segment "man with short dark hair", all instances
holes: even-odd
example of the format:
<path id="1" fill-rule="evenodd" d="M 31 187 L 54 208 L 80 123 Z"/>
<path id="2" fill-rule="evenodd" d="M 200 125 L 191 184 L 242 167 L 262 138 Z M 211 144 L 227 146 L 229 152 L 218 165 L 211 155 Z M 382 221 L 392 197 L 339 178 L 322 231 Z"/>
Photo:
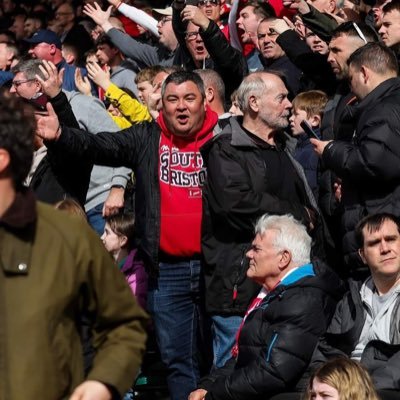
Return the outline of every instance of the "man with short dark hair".
<path id="1" fill-rule="evenodd" d="M 212 110 L 216 112 L 219 118 L 226 118 L 225 109 L 225 86 L 221 77 L 217 72 L 211 69 L 199 69 L 194 71 L 202 78 L 204 85 L 205 89 L 206 101 L 208 105 Z"/>
<path id="2" fill-rule="evenodd" d="M 400 94 L 400 81 L 397 77 L 398 67 L 394 53 L 384 45 L 377 43 L 370 43 L 355 51 L 348 60 L 349 78 L 352 91 L 358 98 L 358 104 L 346 107 L 343 119 L 352 122 L 356 128 L 352 142 L 311 140 L 326 166 L 337 174 L 342 179 L 342 192 L 341 203 L 343 210 L 341 222 L 343 237 L 343 249 L 351 274 L 366 273 L 365 269 L 357 261 L 357 245 L 355 241 L 355 227 L 363 216 L 381 212 L 389 212 L 400 216 L 400 171 L 395 167 L 400 161 Z"/>
<path id="3" fill-rule="evenodd" d="M 290 92 L 291 98 L 295 97 L 299 91 L 301 72 L 286 55 L 281 46 L 277 43 L 278 33 L 274 28 L 274 24 L 280 19 L 273 17 L 265 18 L 258 24 L 257 35 L 258 47 L 260 54 L 260 59 L 263 65 L 263 70 L 268 71 L 272 71 L 281 73 L 285 80 L 286 85 Z"/>
<path id="4" fill-rule="evenodd" d="M 259 57 L 260 54 L 257 48 L 257 31 L 259 23 L 265 18 L 275 17 L 275 12 L 271 5 L 267 2 L 259 2 L 255 0 L 251 0 L 245 4 L 245 5 L 240 11 L 236 23 L 238 27 L 242 42 L 245 44 L 253 44 L 254 48 L 246 57 L 249 71 L 252 72 L 264 69 Z"/>
<path id="5" fill-rule="evenodd" d="M 334 316 L 324 339 L 320 343 L 313 359 L 313 368 L 328 359 L 340 356 L 347 356 L 361 362 L 371 375 L 375 387 L 378 391 L 379 397 L 383 400 L 394 400 L 400 397 L 400 385 L 398 377 L 400 373 L 400 329 L 399 325 L 400 317 L 400 219 L 389 212 L 370 215 L 361 220 L 357 226 L 356 231 L 358 250 L 363 261 L 369 269 L 371 276 L 363 281 L 349 281 L 349 291 L 338 305 Z"/>
<path id="6" fill-rule="evenodd" d="M 84 64 L 84 54 L 93 47 L 93 42 L 88 32 L 85 27 L 76 21 L 76 12 L 73 5 L 67 2 L 65 2 L 58 6 L 54 14 L 55 18 L 55 24 L 57 25 L 60 32 L 60 39 L 63 45 L 72 47 L 76 53 L 76 65 L 83 66 Z"/>
<path id="7" fill-rule="evenodd" d="M 137 66 L 136 64 L 126 60 L 121 52 L 111 41 L 106 35 L 101 35 L 96 42 L 96 55 L 100 65 L 105 68 L 109 67 L 110 71 L 110 81 L 120 88 L 126 88 L 132 91 L 138 97 L 138 90 L 135 82 Z"/>
<path id="8" fill-rule="evenodd" d="M 187 5 L 183 0 L 175 0 L 172 6 L 173 10 L 173 28 L 183 54 L 185 56 L 182 62 L 186 68 L 190 70 L 202 68 L 214 69 L 220 75 L 224 82 L 225 88 L 225 96 L 229 98 L 233 91 L 237 89 L 241 82 L 248 72 L 246 61 L 241 52 L 233 47 L 226 38 L 217 24 L 206 16 L 200 8 L 192 5 Z"/>
<path id="9" fill-rule="evenodd" d="M 38 133 L 45 139 L 50 151 L 66 152 L 98 164 L 131 167 L 135 174 L 136 182 L 135 208 L 136 212 L 136 229 L 139 253 L 143 258 L 151 276 L 149 283 L 148 308 L 152 315 L 162 358 L 169 370 L 168 383 L 172 400 L 186 400 L 190 392 L 196 388 L 199 375 L 196 346 L 197 340 L 198 315 L 201 303 L 200 279 L 202 191 L 206 173 L 199 148 L 213 136 L 213 129 L 218 119 L 217 115 L 206 106 L 203 82 L 197 74 L 190 72 L 175 72 L 168 76 L 162 86 L 161 92 L 163 107 L 156 121 L 139 124 L 120 132 L 91 135 L 81 131 L 61 127 L 53 111 L 49 109 L 50 117 L 40 117 Z"/>
<path id="10" fill-rule="evenodd" d="M 0 244 L 1 250 L 0 277 L 2 317 L 1 354 L 2 361 L 7 367 L 0 370 L 2 399 L 21 399 L 27 396 L 38 399 L 49 400 L 67 398 L 71 400 L 109 400 L 123 396 L 137 373 L 145 346 L 145 333 L 146 315 L 137 305 L 123 276 L 115 267 L 100 241 L 85 222 L 67 215 L 35 200 L 34 194 L 22 186 L 31 165 L 36 124 L 32 108 L 12 98 L 0 98 Z M 95 355 L 92 367 L 85 378 L 80 336 L 81 318 L 84 313 L 90 316 L 90 327 L 93 331 Z"/>
<path id="11" fill-rule="evenodd" d="M 379 34 L 381 35 L 382 42 L 396 53 L 399 58 L 400 36 L 400 2 L 397 0 L 393 0 L 384 5 L 382 9 L 382 15 L 381 22 L 382 24 L 379 30 Z"/>

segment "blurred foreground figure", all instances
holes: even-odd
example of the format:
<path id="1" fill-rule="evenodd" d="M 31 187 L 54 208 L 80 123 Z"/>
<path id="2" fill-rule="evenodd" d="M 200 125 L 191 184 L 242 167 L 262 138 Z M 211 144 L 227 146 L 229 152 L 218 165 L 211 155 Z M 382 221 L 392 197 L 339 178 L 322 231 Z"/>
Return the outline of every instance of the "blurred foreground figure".
<path id="1" fill-rule="evenodd" d="M 120 397 L 130 386 L 140 365 L 145 339 L 143 327 L 147 315 L 136 305 L 122 274 L 116 268 L 97 237 L 85 223 L 36 201 L 32 192 L 22 184 L 31 166 L 36 126 L 32 111 L 26 104 L 13 100 L 0 98 L 0 303 L 1 313 L 0 356 L 2 367 L 0 371 L 0 399 L 19 400 L 27 397 L 46 400 L 62 399 L 81 400 L 109 400 Z M 85 381 L 80 334 L 80 317 L 84 311 L 89 317 L 94 336 L 93 342 L 96 352 L 92 367 Z"/>

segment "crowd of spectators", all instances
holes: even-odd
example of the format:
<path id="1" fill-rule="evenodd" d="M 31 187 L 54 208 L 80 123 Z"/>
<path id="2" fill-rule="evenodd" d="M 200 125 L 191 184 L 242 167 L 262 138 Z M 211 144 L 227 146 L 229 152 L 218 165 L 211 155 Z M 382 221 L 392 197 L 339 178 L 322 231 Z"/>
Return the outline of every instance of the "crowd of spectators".
<path id="1" fill-rule="evenodd" d="M 34 157 L 29 172 L 16 192 L 32 191 L 40 201 L 81 216 L 97 234 L 131 288 L 132 294 L 152 318 L 146 332 L 155 342 L 166 371 L 169 395 L 172 400 L 210 400 L 330 398 L 343 400 L 364 393 L 359 399 L 394 399 L 400 396 L 400 87 L 398 60 L 400 56 L 400 0 L 174 0 L 171 4 L 163 0 L 1 0 L 0 5 L 0 90 L 3 101 L 18 99 L 35 113 Z M 86 372 L 90 374 L 96 349 L 90 333 L 82 334 Z M 124 400 L 135 397 L 135 375 Z M 85 312 L 77 322 L 85 325 Z"/>

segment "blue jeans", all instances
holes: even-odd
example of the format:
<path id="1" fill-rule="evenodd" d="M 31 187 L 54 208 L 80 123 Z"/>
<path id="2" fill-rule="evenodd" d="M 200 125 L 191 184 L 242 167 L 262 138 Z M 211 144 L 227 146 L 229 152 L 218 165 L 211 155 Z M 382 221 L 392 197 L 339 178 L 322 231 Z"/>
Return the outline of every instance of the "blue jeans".
<path id="1" fill-rule="evenodd" d="M 159 263 L 159 277 L 149 281 L 148 296 L 148 310 L 152 315 L 158 344 L 162 360 L 166 365 L 168 369 L 167 381 L 171 400 L 186 400 L 191 392 L 196 389 L 199 378 L 199 368 L 197 358 L 197 333 L 200 308 L 200 261 L 195 260 L 172 263 Z"/>
<path id="2" fill-rule="evenodd" d="M 232 316 L 226 317 L 214 315 L 211 317 L 212 321 L 213 352 L 214 353 L 213 368 L 221 368 L 231 357 L 231 351 L 236 341 L 236 335 L 243 318 L 239 316 Z"/>
<path id="3" fill-rule="evenodd" d="M 94 207 L 86 213 L 89 225 L 97 232 L 100 237 L 103 234 L 105 225 L 105 220 L 102 215 L 102 211 L 103 209 L 104 203 L 102 203 Z"/>
<path id="4" fill-rule="evenodd" d="M 131 389 L 129 389 L 127 393 L 124 395 L 122 400 L 134 400 L 135 396 L 134 391 Z"/>

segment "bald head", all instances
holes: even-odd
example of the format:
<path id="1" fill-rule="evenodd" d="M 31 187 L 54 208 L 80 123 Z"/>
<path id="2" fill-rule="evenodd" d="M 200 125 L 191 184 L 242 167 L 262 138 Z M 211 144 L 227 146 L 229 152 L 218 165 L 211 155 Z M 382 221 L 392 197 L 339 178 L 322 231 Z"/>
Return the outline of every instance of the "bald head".
<path id="1" fill-rule="evenodd" d="M 238 90 L 238 103 L 244 114 L 243 121 L 243 126 L 269 143 L 274 145 L 274 138 L 275 132 L 284 129 L 288 126 L 290 111 L 292 106 L 287 97 L 288 91 L 283 81 L 278 75 L 265 72 L 257 72 L 247 76 L 243 81 Z"/>
<path id="2" fill-rule="evenodd" d="M 262 94 L 271 89 L 271 87 L 284 85 L 283 81 L 278 75 L 262 71 L 249 74 L 242 82 L 237 91 L 237 99 L 240 107 L 243 112 L 247 111 L 249 108 L 249 100 L 251 96 L 260 97 Z"/>

